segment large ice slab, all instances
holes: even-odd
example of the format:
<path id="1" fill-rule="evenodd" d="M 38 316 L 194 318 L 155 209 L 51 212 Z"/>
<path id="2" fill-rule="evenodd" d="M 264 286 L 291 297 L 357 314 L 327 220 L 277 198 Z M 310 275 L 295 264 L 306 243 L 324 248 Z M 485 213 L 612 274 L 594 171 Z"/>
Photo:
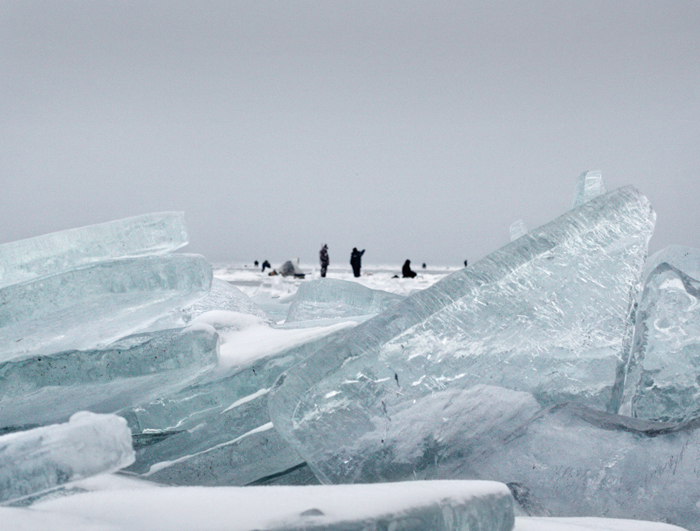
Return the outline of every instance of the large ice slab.
<path id="1" fill-rule="evenodd" d="M 180 248 L 188 243 L 183 212 L 162 212 L 149 214 L 53 233 L 0 245 L 0 287 L 22 282 L 99 261 L 121 258 L 165 253 Z"/>
<path id="2" fill-rule="evenodd" d="M 115 471 L 129 465 L 135 459 L 131 443 L 131 434 L 124 419 L 114 415 L 100 415 L 84 412 L 74 414 L 68 423 L 0 436 L 0 502 L 5 503 L 48 490 L 77 479 Z"/>
<path id="3" fill-rule="evenodd" d="M 302 283 L 292 301 L 287 314 L 286 323 L 310 320 L 341 318 L 380 313 L 394 306 L 405 297 L 380 290 L 373 290 L 355 282 L 325 278 Z"/>
<path id="4" fill-rule="evenodd" d="M 269 400 L 272 423 L 306 459 L 319 477 L 331 482 L 345 476 L 361 482 L 366 461 L 347 449 L 364 438 L 385 432 L 399 413 L 414 410 L 413 403 L 444 389 L 466 389 L 479 382 L 516 390 L 531 391 L 542 406 L 573 399 L 604 409 L 611 395 L 630 322 L 631 303 L 636 291 L 655 217 L 647 199 L 629 186 L 591 200 L 546 225 L 532 231 L 475 264 L 449 276 L 338 338 L 281 377 Z M 434 436 L 434 423 L 411 422 L 411 412 L 404 416 L 406 424 L 392 429 L 413 431 L 419 439 Z M 394 452 L 377 437 L 372 451 Z M 457 410 L 451 421 L 460 422 Z"/>
<path id="5" fill-rule="evenodd" d="M 98 263 L 0 289 L 0 362 L 23 356 L 43 354 L 73 349 L 87 349 L 107 344 L 145 327 L 175 308 L 185 306 L 206 295 L 211 287 L 212 272 L 209 264 L 202 256 L 182 254 L 122 259 Z"/>
<path id="6" fill-rule="evenodd" d="M 88 410 L 99 413 L 113 413 L 123 408 L 173 392 L 184 386 L 195 377 L 216 366 L 218 359 L 218 335 L 211 326 L 198 325 L 188 328 L 129 336 L 105 348 L 85 351 L 68 351 L 45 356 L 40 355 L 0 364 L 0 427 L 61 422 L 77 410 Z"/>
<path id="7" fill-rule="evenodd" d="M 647 276 L 642 296 L 637 309 L 632 351 L 621 411 L 632 416 L 646 419 L 683 421 L 700 415 L 700 281 L 671 264 L 685 265 L 682 260 L 676 260 L 665 252 L 661 257 L 653 257 L 652 263 L 658 263 Z M 687 265 L 698 267 L 700 261 L 700 250 L 686 249 L 680 258 L 696 258 Z"/>
<path id="8" fill-rule="evenodd" d="M 511 531 L 514 521 L 512 499 L 505 485 L 493 482 L 455 481 L 415 482 L 393 484 L 288 487 L 204 488 L 179 487 L 86 493 L 41 503 L 30 509 L 0 510 L 0 518 L 10 518 L 27 527 L 45 515 L 51 515 L 56 523 L 52 529 L 66 521 L 75 526 L 70 531 L 96 530 L 127 531 L 153 531 L 165 529 L 172 531 L 249 531 L 255 529 L 286 531 L 298 530 L 357 531 L 373 529 L 449 531 Z"/>

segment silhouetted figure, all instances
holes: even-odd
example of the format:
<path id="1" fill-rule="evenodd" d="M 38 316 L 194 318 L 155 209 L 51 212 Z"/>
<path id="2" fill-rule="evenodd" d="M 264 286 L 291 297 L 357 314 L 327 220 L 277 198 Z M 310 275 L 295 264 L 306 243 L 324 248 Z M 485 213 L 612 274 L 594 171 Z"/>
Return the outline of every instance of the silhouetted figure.
<path id="1" fill-rule="evenodd" d="M 426 263 L 423 263 L 422 265 L 422 269 L 426 269 L 427 267 Z"/>
<path id="2" fill-rule="evenodd" d="M 468 262 L 465 258 L 464 263 L 464 267 L 467 267 Z"/>
<path id="3" fill-rule="evenodd" d="M 366 250 L 359 251 L 355 248 L 353 248 L 351 255 L 350 261 L 351 267 L 352 265 L 354 277 L 360 277 L 361 263 L 361 258 L 365 251 Z"/>
<path id="4" fill-rule="evenodd" d="M 268 260 L 265 260 L 262 264 L 262 272 L 264 272 L 266 268 L 268 268 L 272 269 L 270 264 Z"/>
<path id="5" fill-rule="evenodd" d="M 254 262 L 254 266 L 257 266 L 255 267 L 259 266 L 259 264 L 258 260 L 255 260 Z"/>
<path id="6" fill-rule="evenodd" d="M 417 274 L 415 273 L 417 272 L 412 271 L 410 267 L 410 260 L 406 260 L 404 264 L 403 263 L 402 272 L 403 278 L 415 278 Z"/>
<path id="7" fill-rule="evenodd" d="M 319 252 L 319 256 L 321 268 L 321 277 L 326 277 L 326 274 L 329 263 L 328 247 L 327 244 L 324 244 Z"/>

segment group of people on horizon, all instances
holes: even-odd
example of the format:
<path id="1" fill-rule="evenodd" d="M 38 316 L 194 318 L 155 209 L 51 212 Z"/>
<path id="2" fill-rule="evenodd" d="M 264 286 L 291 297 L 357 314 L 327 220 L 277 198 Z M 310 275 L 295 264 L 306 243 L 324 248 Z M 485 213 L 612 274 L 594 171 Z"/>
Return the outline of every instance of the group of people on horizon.
<path id="1" fill-rule="evenodd" d="M 352 268 L 354 277 L 361 277 L 361 263 L 362 257 L 365 252 L 364 248 L 360 252 L 355 246 L 352 250 L 350 258 L 350 264 Z M 321 268 L 320 273 L 322 278 L 326 277 L 328 267 L 330 263 L 327 244 L 323 244 L 319 253 L 319 259 Z M 415 278 L 418 274 L 410 268 L 411 261 L 407 259 L 402 266 L 402 278 Z M 269 261 L 265 260 L 262 264 L 262 273 L 267 268 L 272 269 Z M 426 270 L 426 265 L 424 262 L 421 267 Z M 259 263 L 256 259 L 254 265 L 257 267 Z M 464 267 L 467 267 L 467 260 L 464 260 Z M 398 274 L 393 277 L 398 279 Z"/>

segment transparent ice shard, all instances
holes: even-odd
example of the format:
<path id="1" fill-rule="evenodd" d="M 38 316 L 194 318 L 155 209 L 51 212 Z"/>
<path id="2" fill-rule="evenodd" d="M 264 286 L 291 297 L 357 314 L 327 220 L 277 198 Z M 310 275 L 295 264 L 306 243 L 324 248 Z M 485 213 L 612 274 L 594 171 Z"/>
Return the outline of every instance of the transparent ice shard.
<path id="1" fill-rule="evenodd" d="M 354 282 L 325 278 L 302 283 L 292 301 L 287 314 L 286 323 L 319 319 L 329 319 L 376 314 L 392 307 L 405 297 L 384 291 L 371 289 Z"/>
<path id="2" fill-rule="evenodd" d="M 98 263 L 0 289 L 0 362 L 15 358 L 74 349 L 87 349 L 106 344 L 144 328 L 175 308 L 185 306 L 206 295 L 210 289 L 212 276 L 211 265 L 199 255 L 173 254 L 115 260 Z"/>
<path id="3" fill-rule="evenodd" d="M 133 462 L 134 454 L 131 442 L 131 434 L 124 419 L 114 415 L 100 415 L 81 411 L 72 416 L 67 424 L 53 425 L 23 432 L 13 433 L 0 437 L 0 502 L 5 503 L 54 488 L 71 481 L 118 470 Z"/>
<path id="4" fill-rule="evenodd" d="M 200 325 L 189 328 L 129 336 L 105 348 L 85 351 L 68 351 L 45 356 L 40 355 L 0 364 L 0 428 L 20 425 L 62 422 L 76 411 L 87 410 L 99 413 L 113 413 L 123 408 L 175 391 L 217 364 L 218 334 L 210 327 Z"/>
<path id="5" fill-rule="evenodd" d="M 27 530 L 37 521 L 35 514 L 46 512 L 53 515 L 59 524 L 75 525 L 83 517 L 90 527 L 71 527 L 71 531 L 106 529 L 114 531 L 164 529 L 195 531 L 247 531 L 257 529 L 273 531 L 313 530 L 318 531 L 382 530 L 401 531 L 512 531 L 514 522 L 513 502 L 506 486 L 495 482 L 471 481 L 441 481 L 431 482 L 412 481 L 394 484 L 293 487 L 166 488 L 130 490 L 115 492 L 92 492 L 45 502 L 33 509 L 10 515 Z M 0 511 L 0 519 L 7 514 Z"/>
<path id="6" fill-rule="evenodd" d="M 510 237 L 511 241 L 514 241 L 524 235 L 528 232 L 524 222 L 522 219 L 518 219 L 510 225 L 509 229 Z"/>
<path id="7" fill-rule="evenodd" d="M 664 260 L 650 272 L 646 280 L 643 293 L 637 309 L 632 351 L 621 411 L 638 418 L 668 421 L 683 421 L 700 415 L 700 282 Z"/>
<path id="8" fill-rule="evenodd" d="M 577 180 L 575 196 L 573 202 L 573 208 L 577 208 L 587 201 L 606 193 L 607 190 L 600 171 L 588 171 L 582 173 Z"/>
<path id="9" fill-rule="evenodd" d="M 334 340 L 280 377 L 269 400 L 271 419 L 278 430 L 302 455 L 320 478 L 332 479 L 342 470 L 343 476 L 356 477 L 342 449 L 370 434 L 384 432 L 385 422 L 439 390 L 469 388 L 479 382 L 532 393 L 542 406 L 574 399 L 604 410 L 610 398 L 631 317 L 631 304 L 637 288 L 655 218 L 647 198 L 628 186 L 591 200 L 498 250 L 472 266 L 456 272 Z M 431 436 L 432 426 L 412 425 L 418 436 Z M 361 459 L 353 466 L 361 470 L 365 465 Z"/>
<path id="10" fill-rule="evenodd" d="M 122 258 L 165 253 L 182 247 L 188 243 L 183 212 L 160 212 L 62 231 L 0 245 L 0 287 L 22 282 L 100 261 Z"/>

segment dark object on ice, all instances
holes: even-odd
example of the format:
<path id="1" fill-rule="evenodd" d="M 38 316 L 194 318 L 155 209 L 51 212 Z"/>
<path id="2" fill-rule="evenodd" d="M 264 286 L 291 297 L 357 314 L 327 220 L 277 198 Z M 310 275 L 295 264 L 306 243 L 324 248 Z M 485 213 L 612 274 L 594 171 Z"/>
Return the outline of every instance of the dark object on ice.
<path id="1" fill-rule="evenodd" d="M 270 268 L 271 270 L 271 266 L 268 260 L 265 260 L 262 264 L 262 272 L 264 272 L 266 268 Z"/>
<path id="2" fill-rule="evenodd" d="M 255 260 L 254 263 L 255 266 L 257 267 L 259 264 L 258 260 Z"/>
<path id="3" fill-rule="evenodd" d="M 296 278 L 304 278 L 306 274 L 302 272 L 292 261 L 288 260 L 280 267 L 278 273 L 283 276 L 287 277 L 288 276 L 293 276 Z"/>
<path id="4" fill-rule="evenodd" d="M 464 263 L 464 267 L 467 267 L 467 264 L 468 262 L 465 258 Z"/>
<path id="5" fill-rule="evenodd" d="M 427 268 L 426 263 L 423 263 L 422 265 L 422 269 L 426 269 Z"/>
<path id="6" fill-rule="evenodd" d="M 402 268 L 402 274 L 403 278 L 413 278 L 417 276 L 416 272 L 412 271 L 410 267 L 410 260 L 406 260 Z"/>
<path id="7" fill-rule="evenodd" d="M 328 247 L 327 244 L 324 244 L 319 252 L 319 256 L 321 268 L 321 277 L 325 277 L 329 263 Z"/>
<path id="8" fill-rule="evenodd" d="M 363 253 L 364 255 L 365 250 L 360 251 L 355 247 L 352 251 L 350 261 L 351 267 L 352 265 L 354 277 L 360 277 L 361 264 L 361 260 Z"/>

